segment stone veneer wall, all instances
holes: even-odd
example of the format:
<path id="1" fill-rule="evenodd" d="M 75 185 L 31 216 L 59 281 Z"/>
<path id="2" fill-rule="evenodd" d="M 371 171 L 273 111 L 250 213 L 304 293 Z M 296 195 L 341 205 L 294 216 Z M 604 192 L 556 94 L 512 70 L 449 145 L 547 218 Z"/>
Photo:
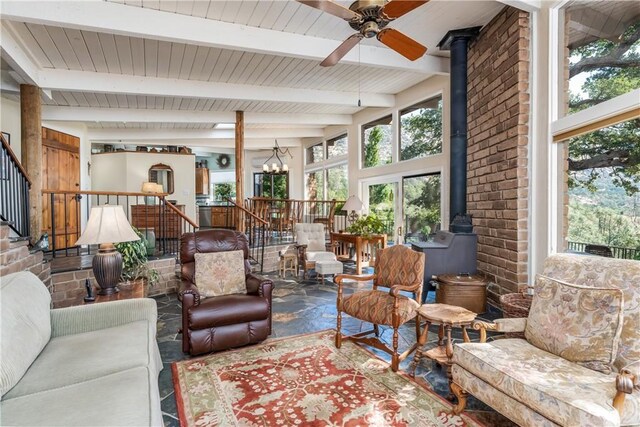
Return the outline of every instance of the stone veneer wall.
<path id="1" fill-rule="evenodd" d="M 484 27 L 475 41 L 469 46 L 468 59 L 468 212 L 473 215 L 473 221 L 478 238 L 478 269 L 492 280 L 489 290 L 489 299 L 496 302 L 500 294 L 517 291 L 527 285 L 528 231 L 528 183 L 529 63 L 530 41 L 529 14 L 506 6 L 491 22 Z"/>
<path id="2" fill-rule="evenodd" d="M 51 291 L 54 308 L 66 307 L 81 304 L 82 298 L 86 293 L 84 285 L 86 279 L 90 279 L 95 289 L 98 288 L 91 269 L 68 272 L 56 273 L 51 275 L 52 283 Z M 149 261 L 150 267 L 158 270 L 160 277 L 159 282 L 148 289 L 148 296 L 168 294 L 176 292 L 180 281 L 176 275 L 176 269 L 179 269 L 174 258 L 167 258 Z"/>
<path id="3" fill-rule="evenodd" d="M 50 287 L 51 282 L 50 265 L 43 261 L 43 253 L 39 252 L 29 253 L 28 240 L 21 240 L 13 241 L 10 237 L 10 228 L 6 225 L 0 225 L 0 277 L 13 273 L 21 271 L 30 271 L 36 275 L 44 282 L 47 287 Z"/>

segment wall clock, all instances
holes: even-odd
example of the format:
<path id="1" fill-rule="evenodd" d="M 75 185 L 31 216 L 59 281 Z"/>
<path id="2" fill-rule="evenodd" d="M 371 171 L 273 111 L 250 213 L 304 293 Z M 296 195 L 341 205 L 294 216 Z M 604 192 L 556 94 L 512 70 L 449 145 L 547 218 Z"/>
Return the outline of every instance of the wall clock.
<path id="1" fill-rule="evenodd" d="M 225 169 L 229 167 L 230 165 L 230 156 L 227 154 L 219 154 L 216 160 L 217 165 L 221 168 L 219 169 Z"/>

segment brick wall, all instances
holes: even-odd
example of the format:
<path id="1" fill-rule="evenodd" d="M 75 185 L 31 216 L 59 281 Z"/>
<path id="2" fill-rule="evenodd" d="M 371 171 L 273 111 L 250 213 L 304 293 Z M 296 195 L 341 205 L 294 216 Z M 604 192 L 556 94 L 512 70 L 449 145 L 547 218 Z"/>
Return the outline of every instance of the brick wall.
<path id="1" fill-rule="evenodd" d="M 478 267 L 492 282 L 489 298 L 495 302 L 500 294 L 514 292 L 527 284 L 528 230 L 528 154 L 527 150 L 529 127 L 529 14 L 507 6 L 483 29 L 477 39 L 469 47 L 468 62 L 468 211 L 473 215 L 475 230 L 478 235 Z"/>
<path id="2" fill-rule="evenodd" d="M 51 289 L 54 308 L 59 308 L 82 304 L 82 299 L 86 294 L 86 290 L 84 284 L 86 279 L 89 279 L 97 292 L 98 286 L 95 280 L 91 269 L 85 269 L 76 271 L 56 273 L 51 275 L 51 279 L 52 285 Z M 179 280 L 176 275 L 176 258 L 168 258 L 149 261 L 150 267 L 157 270 L 161 276 L 158 283 L 148 289 L 148 296 L 160 295 L 173 293 L 177 291 Z"/>
<path id="3" fill-rule="evenodd" d="M 43 262 L 43 253 L 39 252 L 29 253 L 28 240 L 15 240 L 10 238 L 10 228 L 5 225 L 0 225 L 0 277 L 13 273 L 21 271 L 30 271 L 36 275 L 44 282 L 47 287 L 50 287 L 51 282 L 50 273 L 50 267 L 48 263 Z"/>

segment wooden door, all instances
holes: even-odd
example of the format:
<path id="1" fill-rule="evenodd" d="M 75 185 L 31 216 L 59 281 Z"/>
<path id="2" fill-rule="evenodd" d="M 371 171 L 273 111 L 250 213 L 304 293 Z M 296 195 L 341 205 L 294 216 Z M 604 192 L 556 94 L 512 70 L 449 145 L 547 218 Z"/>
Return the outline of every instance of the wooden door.
<path id="1" fill-rule="evenodd" d="M 43 154 L 43 169 L 42 173 L 43 181 L 43 200 L 43 231 L 49 234 L 51 248 L 58 250 L 73 247 L 80 234 L 80 205 L 77 193 L 72 193 L 80 190 L 80 138 L 43 127 L 42 132 Z M 48 191 L 54 191 L 52 204 L 52 195 Z"/>

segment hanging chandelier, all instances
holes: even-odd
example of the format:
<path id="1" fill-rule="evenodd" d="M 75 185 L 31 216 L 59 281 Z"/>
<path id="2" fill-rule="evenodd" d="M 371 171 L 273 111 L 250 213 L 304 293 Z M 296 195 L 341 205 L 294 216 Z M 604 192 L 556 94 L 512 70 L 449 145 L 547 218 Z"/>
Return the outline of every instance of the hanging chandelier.
<path id="1" fill-rule="evenodd" d="M 275 145 L 272 150 L 273 154 L 267 159 L 263 165 L 263 173 L 271 175 L 278 175 L 287 174 L 289 171 L 289 167 L 286 162 L 284 162 L 280 156 L 288 156 L 289 158 L 293 158 L 288 148 L 283 150 L 279 146 L 276 139 L 275 141 Z"/>

